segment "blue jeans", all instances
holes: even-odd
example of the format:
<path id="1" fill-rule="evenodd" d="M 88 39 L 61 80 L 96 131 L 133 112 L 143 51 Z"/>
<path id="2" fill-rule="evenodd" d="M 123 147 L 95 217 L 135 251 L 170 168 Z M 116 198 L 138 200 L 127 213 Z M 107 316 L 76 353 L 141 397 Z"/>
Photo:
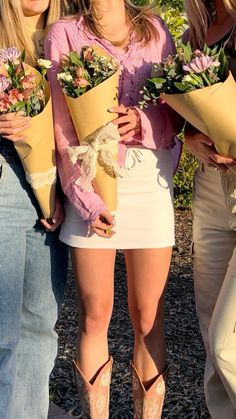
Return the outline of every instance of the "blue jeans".
<path id="1" fill-rule="evenodd" d="M 0 419 L 46 419 L 48 411 L 49 391 L 49 376 L 52 369 L 57 352 L 57 337 L 54 328 L 58 315 L 58 309 L 62 302 L 66 282 L 67 266 L 67 249 L 58 239 L 58 232 L 46 233 L 38 221 L 39 208 L 31 189 L 27 183 L 21 163 L 11 143 L 6 140 L 0 140 Z"/>

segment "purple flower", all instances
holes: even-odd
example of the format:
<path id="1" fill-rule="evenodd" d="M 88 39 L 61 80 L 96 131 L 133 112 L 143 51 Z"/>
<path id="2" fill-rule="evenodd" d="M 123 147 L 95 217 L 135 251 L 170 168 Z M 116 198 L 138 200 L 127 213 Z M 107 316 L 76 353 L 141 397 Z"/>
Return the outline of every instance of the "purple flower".
<path id="1" fill-rule="evenodd" d="M 211 68 L 218 67 L 220 66 L 220 62 L 216 58 L 204 55 L 204 54 L 197 50 L 197 51 L 194 52 L 198 55 L 188 64 L 183 65 L 183 70 L 187 72 L 197 73 L 201 73 Z"/>
<path id="2" fill-rule="evenodd" d="M 4 93 L 8 88 L 11 84 L 11 81 L 4 76 L 2 75 L 0 75 L 0 93 Z"/>
<path id="3" fill-rule="evenodd" d="M 19 58 L 21 54 L 21 52 L 19 52 L 17 48 L 13 47 L 12 48 L 0 49 L 0 61 L 4 61 L 2 62 L 7 63 L 9 61 L 13 62 Z"/>

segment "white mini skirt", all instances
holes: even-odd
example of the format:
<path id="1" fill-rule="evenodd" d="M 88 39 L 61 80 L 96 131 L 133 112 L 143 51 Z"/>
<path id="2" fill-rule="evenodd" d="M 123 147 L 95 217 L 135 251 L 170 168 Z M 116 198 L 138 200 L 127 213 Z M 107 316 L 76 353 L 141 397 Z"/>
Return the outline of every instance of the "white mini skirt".
<path id="1" fill-rule="evenodd" d="M 123 177 L 117 178 L 118 182 L 118 202 L 117 209 L 114 214 L 116 226 L 112 229 L 116 233 L 110 238 L 103 238 L 94 233 L 92 229 L 89 231 L 87 224 L 82 219 L 73 206 L 67 201 L 65 209 L 65 219 L 61 229 L 60 239 L 70 246 L 79 248 L 120 249 L 161 248 L 173 246 L 174 242 L 174 221 L 173 198 L 173 185 L 172 181 L 173 175 L 172 163 L 170 150 L 152 150 L 141 147 L 132 146 L 127 148 L 125 167 L 123 170 Z"/>

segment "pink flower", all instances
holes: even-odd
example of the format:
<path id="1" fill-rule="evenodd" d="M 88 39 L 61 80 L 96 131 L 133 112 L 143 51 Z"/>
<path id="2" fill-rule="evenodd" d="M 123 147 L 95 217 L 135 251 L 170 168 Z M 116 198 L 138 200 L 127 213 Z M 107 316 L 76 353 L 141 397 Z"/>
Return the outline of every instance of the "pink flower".
<path id="1" fill-rule="evenodd" d="M 16 89 L 13 89 L 9 91 L 8 95 L 8 99 L 10 103 L 10 104 L 14 104 L 18 102 L 19 101 L 23 101 L 24 97 L 22 93 L 18 93 L 20 92 Z"/>
<path id="2" fill-rule="evenodd" d="M 23 99 L 26 101 L 28 101 L 32 95 L 32 89 L 30 88 L 26 88 L 28 89 L 24 89 L 23 93 L 22 91 L 23 97 Z"/>
<path id="3" fill-rule="evenodd" d="M 91 62 L 94 61 L 93 53 L 93 49 L 90 47 L 87 48 L 83 50 L 83 55 L 84 59 Z"/>
<path id="4" fill-rule="evenodd" d="M 9 88 L 10 85 L 11 87 L 11 81 L 4 76 L 5 75 L 0 74 L 0 93 L 2 93 Z"/>
<path id="5" fill-rule="evenodd" d="M 76 87 L 85 87 L 89 85 L 90 83 L 85 79 L 81 77 L 78 77 L 74 80 L 73 85 Z"/>
<path id="6" fill-rule="evenodd" d="M 81 67 L 78 67 L 76 70 L 76 74 L 78 78 L 84 77 L 85 70 Z"/>
<path id="7" fill-rule="evenodd" d="M 196 52 L 195 50 L 196 57 L 192 59 L 192 61 L 188 64 L 183 65 L 183 70 L 187 72 L 198 73 L 196 74 L 201 73 L 211 68 L 218 67 L 220 66 L 220 62 L 216 59 L 213 57 L 207 56 L 197 50 Z"/>
<path id="8" fill-rule="evenodd" d="M 21 80 L 21 84 L 23 88 L 23 89 L 27 89 L 35 87 L 37 83 L 36 84 L 36 79 L 34 75 L 31 74 L 29 75 L 24 76 Z"/>
<path id="9" fill-rule="evenodd" d="M 7 113 L 11 105 L 8 99 L 8 95 L 5 93 L 0 93 L 0 113 Z"/>
<path id="10" fill-rule="evenodd" d="M 0 61 L 2 61 L 6 63 L 9 61 L 14 62 L 20 57 L 21 53 L 22 52 L 19 52 L 17 48 L 13 47 L 12 48 L 0 49 Z"/>
<path id="11" fill-rule="evenodd" d="M 45 95 L 43 90 L 41 89 L 40 88 L 37 92 L 37 94 L 36 94 L 39 100 L 44 101 L 45 99 Z"/>

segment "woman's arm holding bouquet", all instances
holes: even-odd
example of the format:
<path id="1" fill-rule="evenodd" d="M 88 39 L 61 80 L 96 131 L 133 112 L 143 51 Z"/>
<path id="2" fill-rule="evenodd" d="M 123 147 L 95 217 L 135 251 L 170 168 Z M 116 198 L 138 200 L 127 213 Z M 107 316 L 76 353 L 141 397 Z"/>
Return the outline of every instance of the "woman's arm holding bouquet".
<path id="1" fill-rule="evenodd" d="M 227 171 L 227 165 L 235 164 L 235 160 L 229 157 L 225 157 L 218 154 L 215 148 L 213 141 L 207 136 L 187 122 L 185 126 L 184 134 L 185 138 L 185 144 L 190 152 L 198 158 L 202 162 L 209 165 L 213 165 L 223 172 Z M 190 33 L 188 28 L 183 35 L 182 40 L 183 44 L 187 45 L 190 40 Z"/>
<path id="2" fill-rule="evenodd" d="M 225 157 L 218 154 L 215 148 L 213 141 L 208 137 L 190 124 L 186 123 L 184 135 L 185 137 L 185 144 L 190 152 L 198 158 L 202 162 L 208 165 L 212 165 L 216 167 L 223 172 L 227 171 L 227 165 L 232 165 L 236 164 L 235 159 L 229 157 Z"/>
<path id="3" fill-rule="evenodd" d="M 112 224 L 113 219 L 102 200 L 93 190 L 89 191 L 84 191 L 75 183 L 80 175 L 80 167 L 78 163 L 74 165 L 71 161 L 68 152 L 68 147 L 78 146 L 78 139 L 68 110 L 61 87 L 57 79 L 57 73 L 59 68 L 59 64 L 62 54 L 66 53 L 70 50 L 63 24 L 58 23 L 53 26 L 46 40 L 45 47 L 45 51 L 46 57 L 52 61 L 53 66 L 49 73 L 49 80 L 51 84 L 55 130 L 57 149 L 57 161 L 58 169 L 63 191 L 67 196 L 72 204 L 84 220 L 95 229 L 99 229 L 98 234 L 103 235 L 106 228 Z M 108 225 L 101 221 L 100 214 L 107 220 Z"/>

